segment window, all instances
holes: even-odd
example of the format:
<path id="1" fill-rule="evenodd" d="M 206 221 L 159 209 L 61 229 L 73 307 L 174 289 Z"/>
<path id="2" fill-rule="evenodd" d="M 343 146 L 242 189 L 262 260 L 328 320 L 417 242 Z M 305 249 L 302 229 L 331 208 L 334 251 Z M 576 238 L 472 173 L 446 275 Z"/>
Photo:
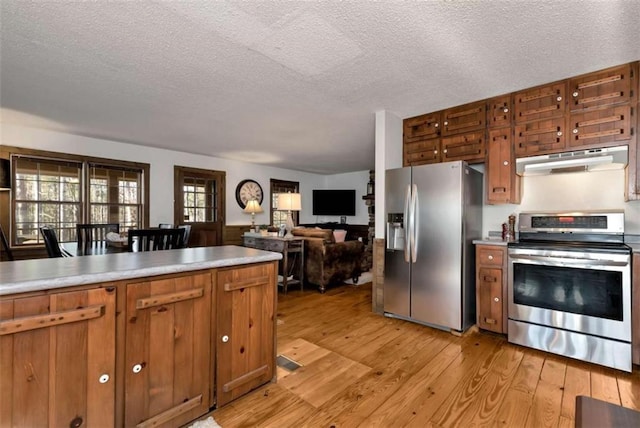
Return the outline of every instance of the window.
<path id="1" fill-rule="evenodd" d="M 271 195 L 271 221 L 272 225 L 278 227 L 286 223 L 287 211 L 281 211 L 277 209 L 277 194 L 290 192 L 293 193 L 299 193 L 299 182 L 286 181 L 282 180 L 270 179 Z M 296 211 L 292 211 L 292 216 L 294 224 L 298 224 L 299 213 Z"/>
<path id="2" fill-rule="evenodd" d="M 141 224 L 142 202 L 142 175 L 139 170 L 96 164 L 89 164 L 89 223 L 119 223 L 121 231 L 130 228 L 139 228 Z"/>
<path id="3" fill-rule="evenodd" d="M 144 208 L 148 203 L 147 190 L 149 165 L 129 162 L 90 158 L 84 158 L 79 156 L 14 148 L 11 152 L 12 171 L 15 185 L 12 195 L 11 238 L 12 244 L 17 246 L 44 243 L 39 228 L 46 225 L 55 227 L 59 242 L 76 241 L 76 223 L 119 223 L 121 230 L 144 227 L 148 216 Z"/>

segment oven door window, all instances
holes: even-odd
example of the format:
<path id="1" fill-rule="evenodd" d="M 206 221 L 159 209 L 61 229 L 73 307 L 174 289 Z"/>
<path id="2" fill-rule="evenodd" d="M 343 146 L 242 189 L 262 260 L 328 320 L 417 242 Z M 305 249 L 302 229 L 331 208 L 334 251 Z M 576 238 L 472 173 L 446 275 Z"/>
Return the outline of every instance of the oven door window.
<path id="1" fill-rule="evenodd" d="M 622 273 L 615 271 L 595 270 L 513 263 L 513 299 L 516 304 L 620 321 L 623 321 L 622 294 Z"/>

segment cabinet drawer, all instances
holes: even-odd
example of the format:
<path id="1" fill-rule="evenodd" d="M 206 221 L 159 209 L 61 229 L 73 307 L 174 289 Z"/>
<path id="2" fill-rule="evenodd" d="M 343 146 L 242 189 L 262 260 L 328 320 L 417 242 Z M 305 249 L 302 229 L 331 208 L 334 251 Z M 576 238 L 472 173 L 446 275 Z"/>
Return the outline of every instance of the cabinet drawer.
<path id="1" fill-rule="evenodd" d="M 478 130 L 484 129 L 486 120 L 486 106 L 483 100 L 481 101 L 445 110 L 443 114 L 443 131 L 442 135 L 451 135 Z"/>
<path id="2" fill-rule="evenodd" d="M 441 140 L 438 138 L 433 139 L 421 140 L 404 144 L 403 152 L 404 156 L 404 166 L 438 162 L 440 162 L 440 148 Z"/>
<path id="3" fill-rule="evenodd" d="M 551 85 L 539 87 L 519 92 L 514 95 L 515 113 L 515 122 L 520 123 L 560 116 L 564 115 L 566 101 L 565 100 L 566 85 L 564 82 Z"/>
<path id="4" fill-rule="evenodd" d="M 440 134 L 440 121 L 441 113 L 437 112 L 406 119 L 403 122 L 404 142 L 410 142 L 423 139 L 437 138 Z"/>
<path id="5" fill-rule="evenodd" d="M 442 138 L 442 161 L 464 160 L 468 162 L 475 162 L 484 161 L 485 157 L 485 135 L 484 131 L 478 131 L 459 135 Z"/>
<path id="6" fill-rule="evenodd" d="M 506 250 L 502 247 L 486 245 L 479 245 L 477 248 L 477 264 L 480 265 L 502 267 L 505 260 L 505 254 Z"/>
<path id="7" fill-rule="evenodd" d="M 264 285 L 269 283 L 272 278 L 272 268 L 270 263 L 254 265 L 255 266 L 238 267 L 227 269 L 221 269 L 218 273 L 218 284 L 225 291 L 232 291 L 237 289 Z"/>
<path id="8" fill-rule="evenodd" d="M 562 151 L 565 147 L 566 139 L 566 125 L 564 116 L 557 118 L 532 122 L 520 125 L 516 125 L 514 138 L 515 140 L 515 152 L 516 156 L 526 156 L 545 153 Z"/>
<path id="9" fill-rule="evenodd" d="M 592 73 L 571 79 L 569 85 L 569 95 L 571 110 L 579 110 L 593 107 L 617 104 L 622 103 L 629 103 L 632 98 L 632 90 L 636 77 L 634 74 L 633 64 L 626 64 L 626 65 Z"/>
<path id="10" fill-rule="evenodd" d="M 601 147 L 607 145 L 621 144 L 627 140 L 631 139 L 632 133 L 631 117 L 632 111 L 630 106 L 619 106 L 602 109 L 572 113 L 570 119 L 570 133 L 569 142 L 570 148 L 585 147 Z"/>

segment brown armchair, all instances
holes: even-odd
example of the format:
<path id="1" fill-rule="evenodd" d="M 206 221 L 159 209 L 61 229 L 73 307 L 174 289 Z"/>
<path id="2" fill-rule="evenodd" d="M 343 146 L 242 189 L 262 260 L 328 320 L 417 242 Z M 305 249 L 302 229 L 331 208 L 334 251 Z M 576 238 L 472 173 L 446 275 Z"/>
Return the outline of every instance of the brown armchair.
<path id="1" fill-rule="evenodd" d="M 339 284 L 348 279 L 352 279 L 356 284 L 361 273 L 361 264 L 364 252 L 364 244 L 358 240 L 341 242 L 335 242 L 333 231 L 325 229 L 297 228 L 292 231 L 294 236 L 301 237 L 305 240 L 304 272 L 306 281 L 319 287 L 319 291 L 323 294 L 329 285 Z"/>

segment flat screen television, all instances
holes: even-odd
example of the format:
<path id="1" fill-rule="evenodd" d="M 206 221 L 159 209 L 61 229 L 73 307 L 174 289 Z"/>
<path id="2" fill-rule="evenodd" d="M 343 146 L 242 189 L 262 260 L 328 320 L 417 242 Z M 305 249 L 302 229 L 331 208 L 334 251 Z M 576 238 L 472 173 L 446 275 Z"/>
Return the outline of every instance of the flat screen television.
<path id="1" fill-rule="evenodd" d="M 356 212 L 356 205 L 355 190 L 321 190 L 317 189 L 313 191 L 313 205 L 312 209 L 313 215 L 334 216 L 355 216 Z"/>

